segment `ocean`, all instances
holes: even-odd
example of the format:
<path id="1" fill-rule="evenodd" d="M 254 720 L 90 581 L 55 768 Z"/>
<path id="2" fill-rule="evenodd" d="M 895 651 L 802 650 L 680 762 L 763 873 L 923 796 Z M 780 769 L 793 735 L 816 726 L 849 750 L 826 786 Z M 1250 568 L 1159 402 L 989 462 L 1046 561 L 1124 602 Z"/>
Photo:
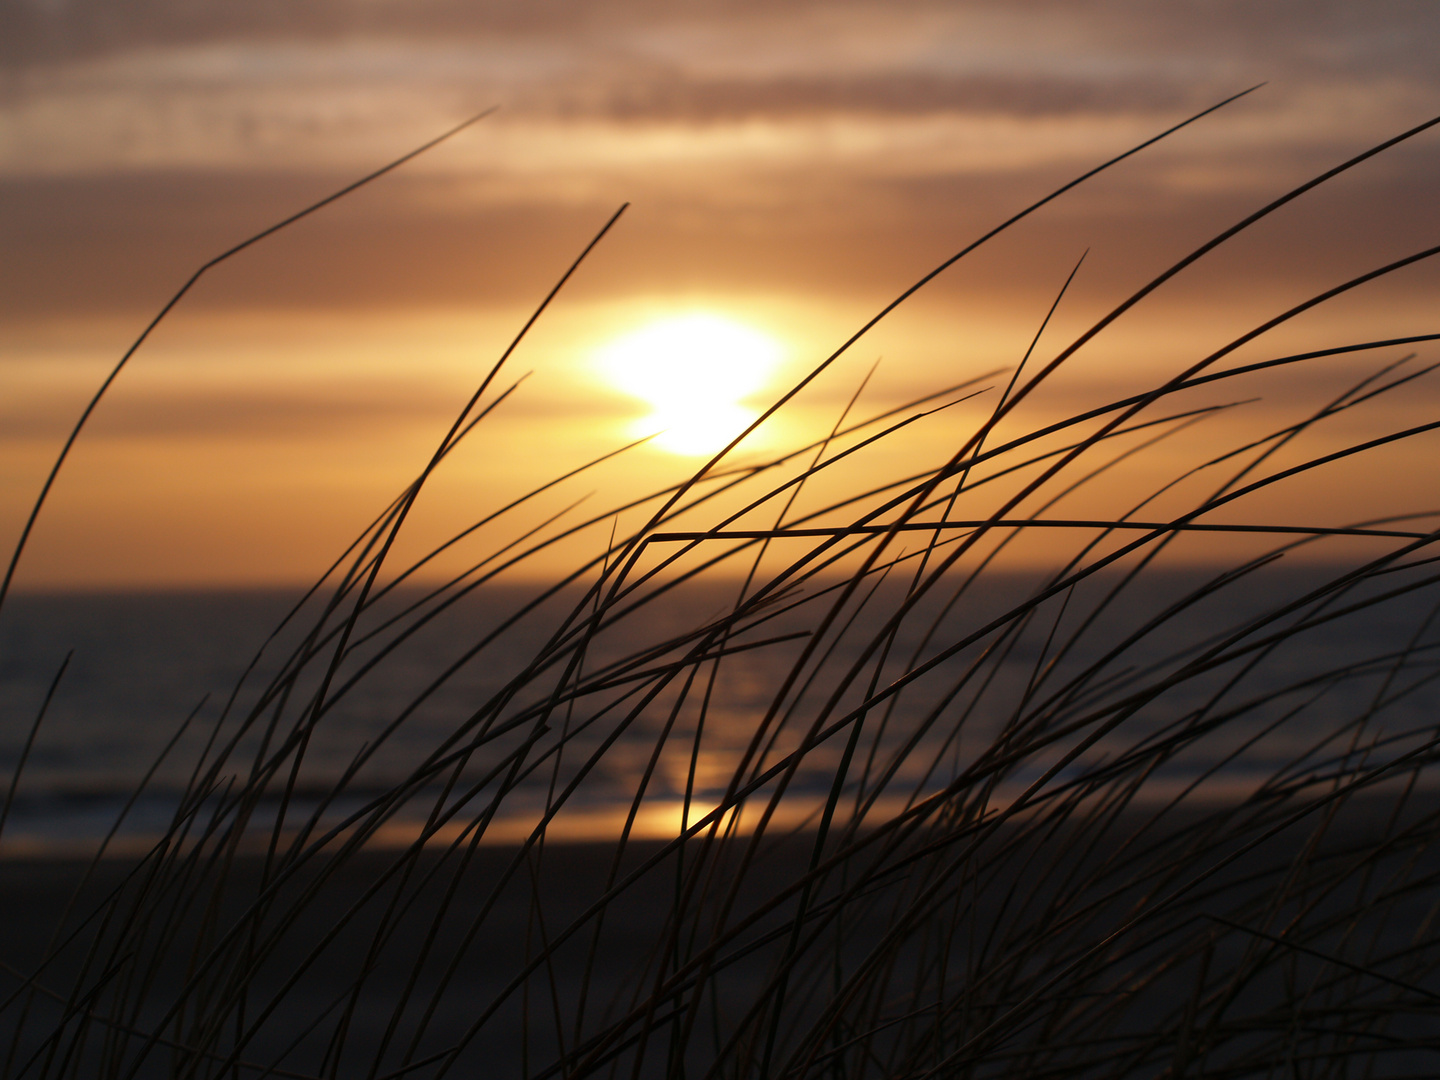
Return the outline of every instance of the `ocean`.
<path id="1" fill-rule="evenodd" d="M 736 774 L 752 785 L 751 807 L 774 795 L 778 822 L 812 827 L 834 788 L 836 820 L 874 822 L 945 790 L 1023 730 L 1026 750 L 961 790 L 1001 804 L 1041 780 L 1047 792 L 1114 770 L 1116 779 L 1147 770 L 1138 798 L 1241 799 L 1282 777 L 1313 783 L 1364 758 L 1372 767 L 1413 751 L 1435 732 L 1436 587 L 1417 575 L 1388 575 L 1268 621 L 1254 621 L 1340 573 L 1312 567 L 1258 573 L 1160 617 L 1210 576 L 1200 571 L 1149 573 L 1102 606 L 1119 577 L 1096 577 L 1037 606 L 1009 637 L 976 632 L 1035 593 L 1042 575 L 980 578 L 944 611 L 956 588 L 944 583 L 883 634 L 906 594 L 895 581 L 849 601 L 819 637 L 823 617 L 840 594 L 836 584 L 814 581 L 702 651 L 733 650 L 719 661 L 677 662 L 736 601 L 738 582 L 673 587 L 526 675 L 581 596 L 572 589 L 505 628 L 539 593 L 525 586 L 487 587 L 438 613 L 384 654 L 379 649 L 434 605 L 419 588 L 395 591 L 361 616 L 326 691 L 334 700 L 288 751 L 276 753 L 308 708 L 336 650 L 328 640 L 281 694 L 275 681 L 320 610 L 314 599 L 273 641 L 266 640 L 301 595 L 298 590 L 16 595 L 0 618 L 0 774 L 12 779 L 0 853 L 75 856 L 107 843 L 109 853 L 144 851 L 175 827 L 188 793 L 212 810 L 247 784 L 260 792 L 245 829 L 264 837 L 284 811 L 283 833 L 308 819 L 335 827 L 409 785 L 375 821 L 369 844 L 409 843 L 442 804 L 450 818 L 437 836 L 475 827 L 484 842 L 515 842 L 545 819 L 550 835 L 579 840 L 616 836 L 633 808 L 632 835 L 663 840 L 719 803 Z M 28 752 L 24 748 L 48 688 L 67 655 L 71 657 Z M 1231 657 L 1176 676 L 1221 642 Z M 855 709 L 877 693 L 847 754 Z M 326 625 L 344 625 L 345 606 Z"/>

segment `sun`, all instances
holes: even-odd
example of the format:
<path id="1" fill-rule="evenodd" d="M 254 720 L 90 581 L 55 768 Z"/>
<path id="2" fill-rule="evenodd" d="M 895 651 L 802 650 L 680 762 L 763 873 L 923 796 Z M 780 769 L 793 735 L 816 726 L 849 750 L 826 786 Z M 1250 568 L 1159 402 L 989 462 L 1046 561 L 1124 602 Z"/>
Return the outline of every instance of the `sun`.
<path id="1" fill-rule="evenodd" d="M 718 452 L 758 417 L 758 412 L 744 404 L 747 398 L 763 388 L 783 357 L 781 344 L 762 332 L 725 317 L 698 313 L 660 319 L 609 343 L 595 354 L 595 364 L 614 387 L 649 404 L 650 412 L 631 426 L 635 436 L 657 434 L 653 444 L 678 455 L 695 456 Z"/>

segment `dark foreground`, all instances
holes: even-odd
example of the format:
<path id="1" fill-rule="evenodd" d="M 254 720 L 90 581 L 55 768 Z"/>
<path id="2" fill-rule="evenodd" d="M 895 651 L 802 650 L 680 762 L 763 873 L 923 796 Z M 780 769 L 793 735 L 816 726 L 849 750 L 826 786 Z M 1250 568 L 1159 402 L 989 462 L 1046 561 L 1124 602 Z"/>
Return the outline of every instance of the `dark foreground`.
<path id="1" fill-rule="evenodd" d="M 69 861 L 9 861 L 0 866 L 8 1076 L 706 1076 L 887 1076 L 1423 1076 L 1440 1074 L 1440 991 L 1433 919 L 1440 901 L 1429 794 L 1412 794 L 1399 815 L 1393 793 L 1322 806 L 1285 829 L 1287 807 L 1173 814 L 1157 827 L 1139 810 L 1010 823 L 986 834 L 960 822 L 934 822 L 886 852 L 874 837 L 806 893 L 796 885 L 813 858 L 813 833 L 767 842 L 748 863 L 744 842 L 688 846 L 683 867 L 656 843 L 632 844 L 615 870 L 613 845 L 549 845 L 523 859 L 511 848 L 476 848 L 470 856 L 363 851 L 341 863 L 307 866 L 267 892 L 263 856 L 237 857 L 224 877 L 216 865 L 104 861 L 70 904 L 85 867 Z M 652 869 L 597 904 L 648 861 Z"/>

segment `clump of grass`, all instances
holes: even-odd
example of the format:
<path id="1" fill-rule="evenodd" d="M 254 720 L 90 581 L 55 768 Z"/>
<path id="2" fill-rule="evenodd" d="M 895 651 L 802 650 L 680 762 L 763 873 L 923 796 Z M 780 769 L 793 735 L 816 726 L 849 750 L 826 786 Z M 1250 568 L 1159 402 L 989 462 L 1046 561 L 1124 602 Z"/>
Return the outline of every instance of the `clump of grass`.
<path id="1" fill-rule="evenodd" d="M 1402 1075 L 1428 1070 L 1439 955 L 1433 942 L 1436 620 L 1435 517 L 1431 509 L 1336 526 L 1256 517 L 1285 486 L 1423 437 L 1440 420 L 1312 449 L 1340 414 L 1360 415 L 1430 372 L 1402 351 L 1440 334 L 1358 341 L 1236 364 L 1231 357 L 1305 312 L 1440 252 L 1433 246 L 1341 282 L 1124 396 L 1060 419 L 1030 420 L 1024 405 L 1076 352 L 1172 277 L 1306 192 L 1434 124 L 1394 137 L 1270 202 L 1154 278 L 1041 365 L 1035 358 L 871 415 L 854 399 L 825 438 L 768 459 L 731 464 L 737 441 L 685 481 L 568 522 L 556 516 L 438 585 L 415 585 L 433 560 L 531 497 L 497 510 L 409 566 L 391 566 L 396 539 L 431 475 L 505 397 L 502 356 L 463 408 L 422 470 L 293 608 L 204 731 L 188 719 L 134 793 L 189 751 L 169 827 L 139 856 L 92 861 L 45 945 L 3 991 L 7 1077 L 745 1076 L 782 1077 Z M 1343 392 L 1269 430 L 1224 427 L 1240 411 L 1212 396 L 1339 358 L 1361 365 Z M 942 457 L 877 483 L 859 481 L 867 455 L 960 400 L 984 392 L 985 417 Z M 594 556 L 542 588 L 506 585 L 526 561 L 583 535 L 601 536 Z M 919 287 L 1018 220 L 1143 145 L 1064 186 L 927 274 L 777 401 L 762 424 Z M 1162 484 L 1120 483 L 1127 507 L 1095 517 L 1066 509 L 1157 460 L 1171 464 Z M 385 679 L 430 635 L 449 651 L 397 700 Z M 1196 571 L 1195 539 L 1251 542 L 1230 564 Z M 1011 558 L 1039 534 L 1054 564 Z"/>

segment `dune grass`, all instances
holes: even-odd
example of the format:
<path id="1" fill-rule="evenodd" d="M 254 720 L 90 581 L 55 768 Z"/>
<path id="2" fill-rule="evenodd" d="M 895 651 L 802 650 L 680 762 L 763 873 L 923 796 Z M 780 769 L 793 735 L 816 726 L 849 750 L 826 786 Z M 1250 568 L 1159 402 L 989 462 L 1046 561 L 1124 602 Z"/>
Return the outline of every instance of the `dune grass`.
<path id="1" fill-rule="evenodd" d="M 1307 478 L 1406 446 L 1423 456 L 1439 420 L 1350 439 L 1335 417 L 1376 416 L 1431 371 L 1413 357 L 1440 333 L 1351 342 L 1236 364 L 1292 319 L 1439 253 L 1434 246 L 1347 279 L 1117 398 L 1067 417 L 1032 419 L 1024 405 L 1073 355 L 1174 276 L 1312 189 L 1440 122 L 1431 120 L 1283 194 L 1195 249 L 1056 350 L 1040 328 L 1024 361 L 872 414 L 858 392 L 826 437 L 767 459 L 736 457 L 743 435 L 684 482 L 587 513 L 552 516 L 438 585 L 423 572 L 491 521 L 528 512 L 532 492 L 404 567 L 391 554 L 430 476 L 509 394 L 503 365 L 618 215 L 605 224 L 476 389 L 416 477 L 295 605 L 212 721 L 186 720 L 134 794 L 177 766 L 186 777 L 168 828 L 143 854 L 96 858 L 64 883 L 73 896 L 23 967 L 5 962 L 5 1077 L 790 1077 L 1432 1075 L 1435 1067 L 1436 794 L 1437 509 L 1405 507 L 1374 521 L 1296 522 L 1267 497 Z M 875 484 L 857 466 L 962 399 L 987 411 L 944 455 Z M 1351 384 L 1270 430 L 1233 422 L 1260 377 L 1269 389 L 1343 359 L 1354 364 Z M 1056 190 L 922 277 L 772 405 L 762 425 L 900 304 L 955 262 L 1083 181 L 1185 126 L 1181 124 Z M 508 584 L 527 561 L 580 536 L 597 537 L 594 556 L 542 587 Z M 1139 463 L 1166 462 L 1162 484 L 1123 490 L 1128 510 L 1093 516 L 1068 510 Z M 365 726 L 347 713 L 415 656 L 443 656 Z M 1197 538 L 1225 539 L 1230 564 L 1197 563 Z M 1043 535 L 1049 568 L 1015 554 Z M 3 605 L 29 526 L 0 591 Z"/>

